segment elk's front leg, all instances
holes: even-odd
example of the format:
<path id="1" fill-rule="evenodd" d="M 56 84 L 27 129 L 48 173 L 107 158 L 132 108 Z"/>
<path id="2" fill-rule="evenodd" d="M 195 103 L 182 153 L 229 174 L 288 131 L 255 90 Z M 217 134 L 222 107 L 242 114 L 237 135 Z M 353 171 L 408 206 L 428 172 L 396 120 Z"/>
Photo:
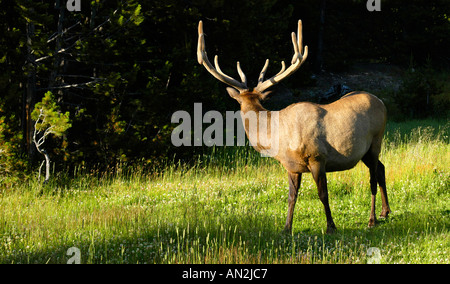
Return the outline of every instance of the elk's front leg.
<path id="1" fill-rule="evenodd" d="M 335 233 L 336 227 L 332 218 L 328 198 L 327 181 L 325 167 L 319 163 L 315 163 L 317 164 L 311 165 L 311 172 L 312 174 L 318 189 L 318 194 L 320 199 L 324 206 L 327 222 L 327 234 Z"/>
<path id="2" fill-rule="evenodd" d="M 301 172 L 300 174 L 288 172 L 289 184 L 289 189 L 288 206 L 288 210 L 286 222 L 284 230 L 285 232 L 290 233 L 292 229 L 293 218 L 293 214 L 298 194 L 298 190 L 300 186 L 301 180 Z"/>

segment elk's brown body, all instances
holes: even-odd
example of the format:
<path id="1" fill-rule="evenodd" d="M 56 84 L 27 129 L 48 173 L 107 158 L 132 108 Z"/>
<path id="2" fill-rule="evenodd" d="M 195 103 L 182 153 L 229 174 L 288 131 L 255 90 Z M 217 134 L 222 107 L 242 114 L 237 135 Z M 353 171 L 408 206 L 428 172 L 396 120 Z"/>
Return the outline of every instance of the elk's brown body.
<path id="1" fill-rule="evenodd" d="M 322 105 L 306 102 L 293 104 L 276 113 L 268 111 L 260 104 L 268 95 L 267 89 L 293 74 L 301 65 L 307 57 L 308 52 L 307 45 L 303 53 L 302 36 L 302 24 L 299 20 L 297 35 L 292 34 L 292 40 L 294 48 L 294 55 L 291 66 L 286 69 L 283 61 L 281 72 L 269 79 L 264 81 L 264 76 L 268 67 L 268 59 L 260 75 L 257 87 L 250 91 L 247 85 L 247 80 L 238 62 L 237 66 L 242 83 L 223 73 L 220 69 L 216 55 L 214 68 L 206 56 L 202 21 L 199 25 L 198 61 L 216 78 L 232 87 L 227 89 L 228 93 L 240 103 L 246 133 L 255 149 L 261 153 L 264 149 L 263 145 L 271 144 L 257 139 L 270 139 L 276 130 L 278 139 L 277 150 L 273 157 L 279 161 L 288 172 L 289 187 L 288 210 L 285 231 L 291 231 L 294 209 L 300 185 L 302 173 L 311 172 L 318 189 L 318 195 L 324 206 L 327 220 L 327 232 L 332 232 L 336 230 L 329 205 L 326 172 L 341 171 L 353 168 L 361 159 L 370 170 L 370 184 L 372 195 L 372 203 L 369 221 L 369 227 L 374 226 L 376 222 L 375 211 L 375 199 L 378 182 L 382 199 L 382 210 L 381 217 L 387 217 L 390 212 L 386 190 L 384 165 L 378 159 L 386 123 L 386 109 L 382 101 L 373 95 L 365 92 L 351 92 L 332 104 Z M 264 116 L 266 128 L 254 130 L 250 129 L 246 114 L 250 112 L 256 113 L 267 112 Z M 272 117 L 276 117 L 276 123 L 271 124 Z M 262 116 L 256 115 L 257 120 Z"/>
<path id="2" fill-rule="evenodd" d="M 310 172 L 309 164 L 315 160 L 325 164 L 325 170 L 329 172 L 346 170 L 354 167 L 370 149 L 374 154 L 379 154 L 386 121 L 386 110 L 382 102 L 374 96 L 363 92 L 354 92 L 329 105 L 320 105 L 309 103 L 300 103 L 294 104 L 280 111 L 280 126 L 279 130 L 280 140 L 280 152 L 275 158 L 281 162 L 288 171 L 296 173 Z M 289 139 L 289 137 L 296 137 L 296 139 Z"/>

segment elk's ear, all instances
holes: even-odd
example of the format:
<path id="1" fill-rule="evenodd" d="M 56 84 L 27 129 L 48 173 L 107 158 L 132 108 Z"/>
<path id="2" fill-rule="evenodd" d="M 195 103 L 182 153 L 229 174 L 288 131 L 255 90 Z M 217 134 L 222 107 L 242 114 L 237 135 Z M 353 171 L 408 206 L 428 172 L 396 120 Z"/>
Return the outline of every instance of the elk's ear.
<path id="1" fill-rule="evenodd" d="M 271 97 L 273 91 L 271 90 L 267 91 L 266 91 L 260 94 L 260 99 L 263 101 L 269 98 L 270 98 L 270 95 Z"/>
<path id="2" fill-rule="evenodd" d="M 237 98 L 239 95 L 240 94 L 239 91 L 233 88 L 229 87 L 226 88 L 226 89 L 228 93 L 232 98 L 237 99 Z"/>
<path id="3" fill-rule="evenodd" d="M 240 104 L 241 103 L 240 92 L 237 90 L 233 88 L 229 87 L 226 88 L 226 89 L 228 93 L 232 98 L 237 100 Z"/>

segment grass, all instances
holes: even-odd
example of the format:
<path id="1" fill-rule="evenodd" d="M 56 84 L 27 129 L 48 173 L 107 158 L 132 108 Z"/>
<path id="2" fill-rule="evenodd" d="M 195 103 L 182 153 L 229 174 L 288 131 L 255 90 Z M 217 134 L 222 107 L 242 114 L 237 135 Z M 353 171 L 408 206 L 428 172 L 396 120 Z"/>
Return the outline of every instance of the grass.
<path id="1" fill-rule="evenodd" d="M 168 164 L 163 172 L 126 171 L 120 168 L 113 172 L 101 173 L 78 169 L 75 179 L 61 173 L 50 185 L 44 186 L 34 180 L 2 187 L 0 191 L 0 263 L 66 263 L 70 257 L 65 254 L 71 246 L 81 249 L 81 263 L 366 263 L 370 258 L 367 254 L 369 247 L 379 248 L 381 255 L 380 263 L 450 263 L 449 219 L 450 215 L 450 162 L 449 125 L 430 120 L 404 123 L 389 123 L 381 159 L 385 165 L 389 200 L 393 212 L 387 220 L 381 220 L 379 225 L 371 229 L 367 228 L 370 210 L 369 173 L 362 163 L 350 171 L 328 174 L 330 205 L 338 233 L 331 235 L 325 235 L 326 224 L 323 207 L 318 198 L 315 185 L 309 173 L 304 175 L 294 216 L 293 233 L 289 235 L 281 233 L 286 218 L 288 189 L 286 172 L 275 160 L 260 157 L 254 150 L 246 147 L 212 149 L 211 155 L 201 157 L 193 167 Z M 377 195 L 377 213 L 381 210 L 380 194 Z"/>

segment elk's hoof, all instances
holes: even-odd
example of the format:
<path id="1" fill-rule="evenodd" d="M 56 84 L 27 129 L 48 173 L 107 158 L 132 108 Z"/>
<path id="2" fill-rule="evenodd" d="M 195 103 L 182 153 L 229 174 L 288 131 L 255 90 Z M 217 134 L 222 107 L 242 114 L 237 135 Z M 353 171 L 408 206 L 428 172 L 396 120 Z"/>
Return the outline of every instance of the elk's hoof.
<path id="1" fill-rule="evenodd" d="M 282 231 L 281 233 L 286 235 L 290 235 L 292 233 L 292 229 L 288 227 L 285 227 Z"/>
<path id="2" fill-rule="evenodd" d="M 332 225 L 334 226 L 327 226 L 327 230 L 326 233 L 329 234 L 333 234 L 337 232 L 337 230 L 336 226 Z"/>
<path id="3" fill-rule="evenodd" d="M 388 216 L 390 212 L 390 210 L 383 210 L 380 215 L 379 217 L 383 219 L 389 218 L 388 217 Z"/>
<path id="4" fill-rule="evenodd" d="M 369 220 L 368 228 L 372 228 L 376 226 L 377 222 L 376 218 L 372 219 Z"/>

